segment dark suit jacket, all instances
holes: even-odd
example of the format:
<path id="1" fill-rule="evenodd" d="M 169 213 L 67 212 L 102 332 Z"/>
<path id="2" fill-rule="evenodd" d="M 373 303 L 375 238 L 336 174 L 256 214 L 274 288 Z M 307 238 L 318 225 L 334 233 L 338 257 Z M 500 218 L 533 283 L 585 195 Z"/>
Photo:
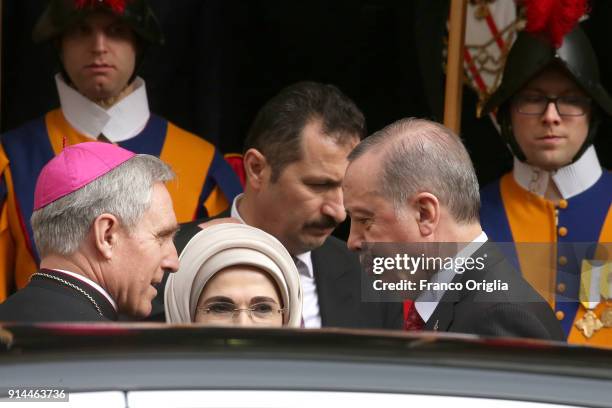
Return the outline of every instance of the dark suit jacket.
<path id="1" fill-rule="evenodd" d="M 402 305 L 398 303 L 384 302 L 363 302 L 361 295 L 361 266 L 357 255 L 348 250 L 345 242 L 331 236 L 326 239 L 322 246 L 312 251 L 313 268 L 316 285 L 321 318 L 323 327 L 372 328 L 402 329 L 403 324 Z"/>
<path id="2" fill-rule="evenodd" d="M 433 330 L 476 334 L 486 336 L 499 336 L 537 338 L 563 341 L 565 337 L 559 323 L 548 304 L 529 284 L 516 269 L 511 266 L 494 244 L 487 242 L 471 257 L 475 258 L 487 254 L 483 271 L 473 270 L 456 276 L 453 282 L 461 282 L 465 285 L 462 291 L 446 292 L 425 327 L 426 330 Z M 508 283 L 508 291 L 487 292 L 483 290 L 466 290 L 465 283 L 469 280 L 492 282 L 498 280 Z"/>
<path id="3" fill-rule="evenodd" d="M 100 315 L 90 300 L 82 293 L 67 285 L 46 277 L 34 276 L 28 285 L 11 296 L 6 301 L 0 305 L 0 321 L 25 322 L 100 322 L 116 320 L 116 314 L 112 306 L 104 296 L 92 287 L 81 281 L 70 276 L 57 271 L 47 270 L 41 270 L 41 272 L 56 276 L 77 286 L 90 295 L 96 302 L 104 315 Z"/>
<path id="4" fill-rule="evenodd" d="M 361 301 L 361 267 L 358 256 L 348 250 L 345 242 L 330 236 L 326 240 L 322 246 L 312 251 L 313 271 L 316 284 L 322 327 L 369 328 L 378 328 L 401 329 L 403 324 L 402 307 L 400 303 L 385 303 L 365 302 Z M 183 224 L 175 239 L 177 251 L 181 252 L 193 235 L 199 231 L 198 225 L 207 220 L 199 220 Z M 156 316 L 159 321 L 160 301 L 163 306 L 163 297 L 155 301 Z M 218 217 L 230 217 L 230 212 L 223 213 Z M 160 295 L 164 291 L 159 289 Z"/>

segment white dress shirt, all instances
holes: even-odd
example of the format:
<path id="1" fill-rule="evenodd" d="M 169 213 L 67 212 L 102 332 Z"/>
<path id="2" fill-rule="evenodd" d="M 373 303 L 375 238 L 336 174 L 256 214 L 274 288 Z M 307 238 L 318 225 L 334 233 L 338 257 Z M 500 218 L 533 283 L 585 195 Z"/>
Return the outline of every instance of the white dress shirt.
<path id="1" fill-rule="evenodd" d="M 321 319 L 315 280 L 313 270 L 311 251 L 300 254 L 294 256 L 305 264 L 307 268 L 298 268 L 300 274 L 300 278 L 303 294 L 303 307 L 302 314 L 305 328 L 321 328 Z M 235 218 L 246 224 L 246 223 L 240 215 L 237 208 L 238 201 L 242 198 L 243 194 L 239 194 L 233 201 L 231 209 L 231 217 Z"/>
<path id="2" fill-rule="evenodd" d="M 434 291 L 423 291 L 415 301 L 415 309 L 426 324 L 433 314 L 445 292 L 441 290 Z M 468 258 L 478 250 L 488 239 L 488 238 L 484 231 L 464 248 L 458 252 L 455 258 Z M 457 273 L 453 270 L 442 270 L 433 275 L 429 282 L 445 283 L 449 283 L 453 280 Z"/>
<path id="3" fill-rule="evenodd" d="M 133 81 L 134 89 L 131 93 L 107 110 L 88 99 L 73 88 L 66 84 L 61 74 L 56 74 L 55 79 L 62 111 L 69 124 L 80 133 L 93 139 L 97 139 L 101 133 L 113 143 L 118 143 L 134 137 L 142 131 L 148 122 L 150 115 L 145 84 L 144 80 L 138 77 Z"/>
<path id="4" fill-rule="evenodd" d="M 544 196 L 549 184 L 554 183 L 560 193 L 562 198 L 567 200 L 585 191 L 596 183 L 602 174 L 602 168 L 597 157 L 594 146 L 590 146 L 576 162 L 551 172 L 543 170 L 520 161 L 515 156 L 514 160 L 513 175 L 517 183 L 526 190 L 531 192 L 539 196 Z"/>

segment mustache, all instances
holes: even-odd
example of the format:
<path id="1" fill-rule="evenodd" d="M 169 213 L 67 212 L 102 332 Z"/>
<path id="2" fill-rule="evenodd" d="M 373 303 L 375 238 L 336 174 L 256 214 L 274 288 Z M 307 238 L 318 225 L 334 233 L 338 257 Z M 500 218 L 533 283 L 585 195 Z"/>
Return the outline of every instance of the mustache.
<path id="1" fill-rule="evenodd" d="M 305 223 L 305 227 L 310 228 L 317 228 L 322 229 L 333 228 L 335 229 L 338 225 L 338 223 L 332 218 L 328 216 L 324 216 L 324 217 L 318 220 L 312 221 L 306 224 Z"/>

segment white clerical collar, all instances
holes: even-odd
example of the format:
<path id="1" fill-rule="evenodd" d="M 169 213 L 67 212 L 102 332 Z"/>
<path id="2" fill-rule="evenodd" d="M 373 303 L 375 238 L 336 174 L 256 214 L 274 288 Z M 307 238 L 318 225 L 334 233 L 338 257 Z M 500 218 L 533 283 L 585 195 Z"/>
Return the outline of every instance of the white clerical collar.
<path id="1" fill-rule="evenodd" d="M 145 84 L 144 80 L 138 77 L 134 81 L 134 89 L 131 93 L 107 110 L 92 102 L 66 83 L 61 74 L 57 74 L 55 78 L 62 110 L 64 116 L 70 125 L 81 134 L 96 139 L 101 134 L 114 143 L 122 142 L 135 136 L 143 130 L 149 119 L 150 115 Z"/>
<path id="2" fill-rule="evenodd" d="M 527 164 L 518 160 L 515 156 L 514 160 L 513 175 L 518 184 L 525 189 L 539 196 L 544 196 L 550 181 L 552 180 L 559 191 L 562 199 L 568 199 L 585 191 L 597 182 L 602 174 L 602 169 L 597 157 L 594 146 L 590 146 L 578 160 L 553 172 L 549 172 Z"/>
<path id="3" fill-rule="evenodd" d="M 414 303 L 417 311 L 425 323 L 428 321 L 433 314 L 445 292 L 441 290 L 427 292 L 427 291 L 421 293 Z M 483 231 L 472 241 L 456 254 L 455 258 L 467 258 L 474 254 L 488 239 L 487 234 Z M 450 283 L 454 278 L 458 272 L 451 270 L 442 270 L 431 277 L 430 282 L 443 283 Z"/>
<path id="4" fill-rule="evenodd" d="M 87 284 L 92 287 L 105 297 L 116 311 L 118 310 L 116 303 L 108 293 L 99 285 L 95 282 L 88 278 L 82 275 L 76 273 L 61 269 L 53 269 L 66 274 Z"/>
<path id="5" fill-rule="evenodd" d="M 312 279 L 314 278 L 313 265 L 311 255 L 311 251 L 307 251 L 309 252 L 302 253 L 294 256 L 306 264 L 308 271 L 308 277 Z M 235 197 L 232 203 L 231 209 L 230 216 L 237 219 L 244 224 L 247 224 L 244 220 L 240 215 L 237 208 L 237 204 L 244 194 L 242 193 Z"/>

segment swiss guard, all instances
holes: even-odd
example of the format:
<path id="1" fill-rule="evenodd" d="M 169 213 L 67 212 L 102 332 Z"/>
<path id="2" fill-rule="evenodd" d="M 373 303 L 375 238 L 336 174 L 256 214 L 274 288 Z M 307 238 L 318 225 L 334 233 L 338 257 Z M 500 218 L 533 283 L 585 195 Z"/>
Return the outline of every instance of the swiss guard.
<path id="1" fill-rule="evenodd" d="M 64 146 L 95 140 L 113 143 L 134 152 L 155 155 L 171 166 L 177 175 L 177 181 L 168 186 L 179 223 L 202 217 L 215 215 L 225 210 L 242 189 L 239 178 L 215 146 L 201 138 L 184 130 L 149 111 L 145 81 L 136 74 L 148 47 L 163 44 L 163 34 L 149 4 L 144 0 L 51 0 L 33 30 L 33 41 L 49 43 L 56 48 L 62 68 L 55 78 L 61 106 L 42 117 L 3 135 L 0 154 L 0 302 L 13 290 L 24 287 L 32 274 L 38 269 L 39 258 L 33 243 L 30 219 L 33 210 L 35 182 L 43 166 L 62 150 Z"/>
<path id="2" fill-rule="evenodd" d="M 577 23 L 586 11 L 586 1 L 526 1 L 527 26 L 518 36 L 508 55 L 501 84 L 488 100 L 483 113 L 496 112 L 502 136 L 514 155 L 513 170 L 481 191 L 481 223 L 489 237 L 498 242 L 513 242 L 512 255 L 526 278 L 550 303 L 568 338 L 568 342 L 612 347 L 612 209 L 612 174 L 601 167 L 592 142 L 602 115 L 612 115 L 612 98 L 601 85 L 597 59 L 588 39 Z"/>

